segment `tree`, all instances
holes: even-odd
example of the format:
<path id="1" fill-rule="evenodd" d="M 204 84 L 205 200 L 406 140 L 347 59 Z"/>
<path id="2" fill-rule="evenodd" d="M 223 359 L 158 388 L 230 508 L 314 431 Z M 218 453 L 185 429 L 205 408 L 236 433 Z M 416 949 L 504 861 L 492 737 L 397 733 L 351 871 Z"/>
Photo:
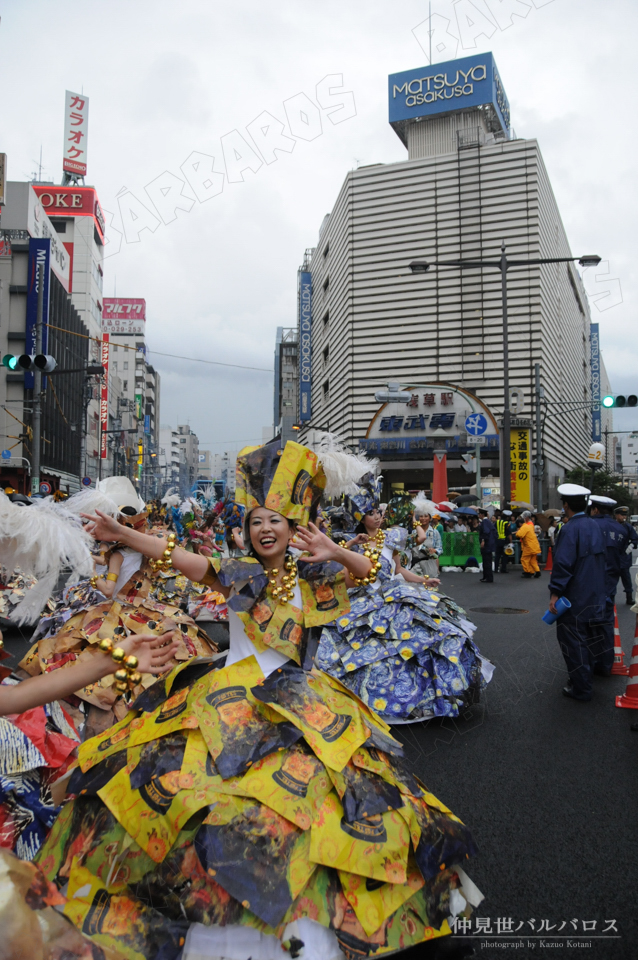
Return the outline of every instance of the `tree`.
<path id="1" fill-rule="evenodd" d="M 590 464 L 585 464 L 565 473 L 565 481 L 582 485 L 589 488 L 593 494 L 608 496 L 617 501 L 618 504 L 633 507 L 635 503 L 631 490 L 624 486 L 620 475 L 597 468 L 592 477 L 592 472 Z"/>

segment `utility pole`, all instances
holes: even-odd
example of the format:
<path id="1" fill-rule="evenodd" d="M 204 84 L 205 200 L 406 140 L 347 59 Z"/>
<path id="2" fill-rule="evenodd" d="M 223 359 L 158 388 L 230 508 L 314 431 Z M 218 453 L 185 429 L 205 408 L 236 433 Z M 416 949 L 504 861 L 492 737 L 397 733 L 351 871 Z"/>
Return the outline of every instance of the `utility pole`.
<path id="1" fill-rule="evenodd" d="M 33 431 L 32 448 L 31 494 L 39 494 L 40 488 L 41 421 L 41 396 L 42 374 L 40 369 L 36 367 L 34 371 L 33 406 L 32 427 Z M 38 267 L 38 292 L 36 322 L 35 356 L 42 354 L 42 330 L 44 287 L 44 266 L 41 262 Z"/>
<path id="2" fill-rule="evenodd" d="M 542 448 L 541 419 L 541 399 L 543 394 L 540 382 L 540 363 L 535 363 L 535 424 L 536 440 L 535 473 L 536 489 L 535 494 L 536 508 L 538 512 L 542 511 L 543 503 L 543 468 L 544 466 Z"/>
<path id="3" fill-rule="evenodd" d="M 479 506 L 482 507 L 481 473 L 481 444 L 477 443 L 475 447 L 476 482 L 476 495 L 479 499 Z"/>

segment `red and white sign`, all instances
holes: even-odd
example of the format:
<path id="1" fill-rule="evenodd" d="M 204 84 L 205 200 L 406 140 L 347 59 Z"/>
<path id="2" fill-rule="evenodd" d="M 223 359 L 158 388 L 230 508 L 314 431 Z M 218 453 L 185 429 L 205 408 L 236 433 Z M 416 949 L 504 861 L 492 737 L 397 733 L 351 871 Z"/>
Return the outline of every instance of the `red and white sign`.
<path id="1" fill-rule="evenodd" d="M 87 145 L 89 102 L 88 97 L 67 90 L 65 100 L 64 148 L 63 153 L 63 172 L 86 176 L 87 168 Z"/>
<path id="2" fill-rule="evenodd" d="M 141 298 L 104 298 L 102 317 L 102 330 L 113 335 L 129 334 L 144 335 L 145 331 L 145 300 Z"/>
<path id="3" fill-rule="evenodd" d="M 102 378 L 100 405 L 100 455 L 101 459 L 106 459 L 108 454 L 108 388 L 109 378 L 108 374 L 109 362 L 109 333 L 103 333 L 101 348 L 101 363 L 104 368 L 104 374 Z"/>
<path id="4" fill-rule="evenodd" d="M 52 218 L 58 216 L 68 217 L 89 216 L 93 217 L 96 228 L 102 240 L 104 239 L 105 227 L 105 218 L 99 202 L 95 188 L 76 186 L 70 187 L 46 186 L 34 185 L 33 188 L 48 216 Z"/>

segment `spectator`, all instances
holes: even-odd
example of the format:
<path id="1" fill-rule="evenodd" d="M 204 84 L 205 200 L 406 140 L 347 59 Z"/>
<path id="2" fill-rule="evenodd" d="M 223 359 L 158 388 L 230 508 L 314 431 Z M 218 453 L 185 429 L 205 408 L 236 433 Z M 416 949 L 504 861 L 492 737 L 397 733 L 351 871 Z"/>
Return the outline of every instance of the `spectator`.
<path id="1" fill-rule="evenodd" d="M 426 513 L 415 520 L 416 524 L 417 545 L 413 552 L 413 562 L 411 568 L 417 574 L 429 577 L 437 577 L 439 568 L 438 558 L 443 552 L 441 535 L 438 530 L 431 525 L 431 516 Z"/>

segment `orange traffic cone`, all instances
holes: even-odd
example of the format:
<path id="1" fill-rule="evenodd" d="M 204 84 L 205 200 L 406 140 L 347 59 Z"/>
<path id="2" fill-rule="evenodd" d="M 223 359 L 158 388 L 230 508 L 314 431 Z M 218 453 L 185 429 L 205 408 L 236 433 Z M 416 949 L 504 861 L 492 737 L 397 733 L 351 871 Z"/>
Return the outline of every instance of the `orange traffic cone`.
<path id="1" fill-rule="evenodd" d="M 616 697 L 616 706 L 625 708 L 638 709 L 638 616 L 637 618 L 634 642 L 627 686 L 624 694 Z"/>
<path id="2" fill-rule="evenodd" d="M 547 560 L 544 569 L 546 571 L 553 571 L 553 552 L 551 544 L 548 548 Z"/>
<path id="3" fill-rule="evenodd" d="M 614 662 L 611 671 L 611 675 L 619 675 L 626 676 L 629 674 L 629 670 L 624 661 L 624 654 L 621 643 L 616 606 L 614 604 Z"/>

